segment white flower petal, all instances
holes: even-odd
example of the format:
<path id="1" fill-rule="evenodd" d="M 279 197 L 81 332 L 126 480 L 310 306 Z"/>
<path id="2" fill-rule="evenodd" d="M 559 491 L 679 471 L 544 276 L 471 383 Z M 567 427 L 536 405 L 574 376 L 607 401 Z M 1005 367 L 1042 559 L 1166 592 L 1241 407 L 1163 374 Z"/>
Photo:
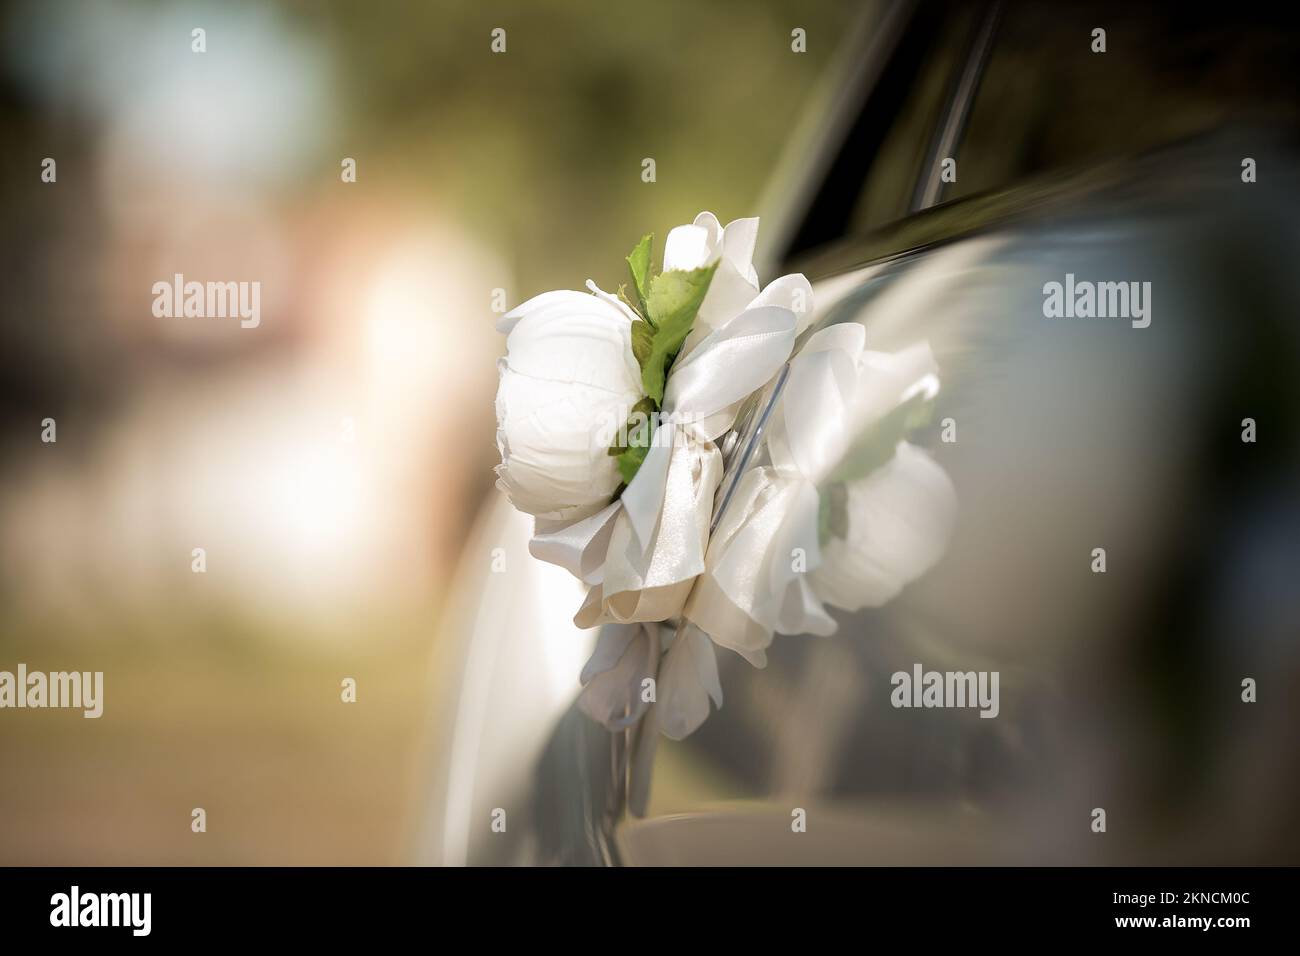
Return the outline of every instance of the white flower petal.
<path id="1" fill-rule="evenodd" d="M 757 287 L 757 277 L 752 264 L 753 255 L 756 245 L 759 223 L 759 218 L 753 217 L 734 220 L 726 226 L 723 235 L 723 257 L 742 277 Z"/>
<path id="2" fill-rule="evenodd" d="M 508 335 L 523 317 L 536 311 L 554 306 L 558 304 L 572 301 L 572 297 L 581 294 L 568 290 L 556 290 L 539 294 L 526 301 L 498 318 L 496 324 L 497 331 Z"/>
<path id="3" fill-rule="evenodd" d="M 579 680 L 584 687 L 599 674 L 607 673 L 615 668 L 632 642 L 642 634 L 641 625 L 612 624 L 601 628 L 593 653 L 582 669 Z"/>
<path id="4" fill-rule="evenodd" d="M 742 476 L 732 502 L 709 543 L 705 574 L 700 578 L 684 610 L 685 616 L 713 638 L 715 642 L 740 654 L 756 667 L 765 666 L 765 650 L 771 643 L 776 623 L 777 595 L 771 587 L 771 565 L 776 541 L 798 490 L 797 483 L 778 475 L 769 466 L 751 469 Z"/>
<path id="5" fill-rule="evenodd" d="M 702 226 L 692 225 L 683 225 L 674 228 L 670 231 L 665 242 L 663 261 L 663 271 L 678 270 L 691 270 L 703 268 L 718 258 L 720 251 L 716 243 L 712 241 L 708 230 Z"/>
<path id="6" fill-rule="evenodd" d="M 605 507 L 621 480 L 615 460 L 606 451 L 641 393 L 640 374 L 630 343 L 631 311 L 609 296 L 557 290 L 534 297 L 506 315 L 502 324 L 508 329 L 506 357 L 499 362 L 500 378 L 496 400 L 497 442 L 503 460 L 497 471 L 500 484 L 520 511 L 557 520 L 581 520 Z"/>
<path id="7" fill-rule="evenodd" d="M 788 274 L 772 281 L 749 303 L 748 308 L 767 306 L 778 306 L 791 310 L 802 321 L 813 312 L 813 295 L 811 285 L 803 274 Z M 861 325 L 854 323 L 861 330 Z"/>
<path id="8" fill-rule="evenodd" d="M 558 382 L 575 382 L 607 390 L 621 397 L 639 392 L 639 370 L 631 350 L 630 333 L 631 320 L 623 310 L 596 296 L 577 292 L 547 294 L 530 301 L 546 300 L 520 317 L 508 335 L 506 363 L 510 369 L 535 378 Z"/>
<path id="9" fill-rule="evenodd" d="M 831 538 L 824 546 L 822 565 L 809 575 L 813 588 L 823 600 L 847 610 L 881 606 L 897 595 L 902 588 L 928 571 L 942 556 L 950 538 L 956 514 L 956 492 L 946 472 L 923 450 L 901 441 L 893 458 L 865 478 L 848 483 L 848 539 Z"/>
<path id="10" fill-rule="evenodd" d="M 804 350 L 791 362 L 790 371 L 769 439 L 773 463 L 784 470 L 794 470 L 814 482 L 820 482 L 842 459 L 853 437 L 853 412 L 858 380 L 854 356 L 837 348 Z"/>
<path id="11" fill-rule="evenodd" d="M 657 716 L 663 733 L 672 739 L 681 740 L 695 731 L 710 715 L 710 698 L 718 708 L 722 705 L 722 691 L 718 675 L 715 652 L 709 638 L 693 625 L 684 623 L 662 661 L 657 690 Z"/>
<path id="12" fill-rule="evenodd" d="M 919 383 L 934 382 L 937 388 L 938 367 L 928 343 L 921 342 L 894 353 L 866 351 L 862 354 L 857 393 L 854 403 L 854 430 L 858 433 L 892 411 L 916 389 Z"/>
<path id="13" fill-rule="evenodd" d="M 709 288 L 698 312 L 694 326 L 683 347 L 683 354 L 690 353 L 697 344 L 711 333 L 745 311 L 758 292 L 757 283 L 740 274 L 732 264 L 724 260 L 720 263 L 711 280 Z"/>
<path id="14" fill-rule="evenodd" d="M 507 369 L 502 375 L 497 395 L 498 441 L 504 459 L 498 475 L 509 492 L 514 505 L 529 514 L 542 515 L 576 507 L 592 514 L 605 506 L 621 480 L 615 459 L 608 455 L 608 436 L 602 432 L 635 402 L 635 395 L 617 396 L 592 386 L 534 379 Z"/>
<path id="15" fill-rule="evenodd" d="M 590 717 L 614 732 L 630 726 L 642 717 L 651 704 L 643 698 L 642 688 L 644 680 L 656 677 L 660 657 L 659 628 L 657 624 L 648 626 L 638 625 L 608 625 L 603 628 L 595 652 L 583 672 L 584 689 L 577 702 L 580 709 Z"/>
<path id="16" fill-rule="evenodd" d="M 722 246 L 724 231 L 723 227 L 715 215 L 709 211 L 701 211 L 693 221 L 693 225 L 704 228 L 708 234 L 710 244 L 718 248 Z"/>
<path id="17" fill-rule="evenodd" d="M 791 583 L 784 592 L 780 620 L 776 629 L 778 633 L 789 635 L 809 634 L 817 636 L 828 636 L 835 633 L 838 625 L 834 619 L 828 614 L 822 601 L 817 595 L 805 577 Z"/>

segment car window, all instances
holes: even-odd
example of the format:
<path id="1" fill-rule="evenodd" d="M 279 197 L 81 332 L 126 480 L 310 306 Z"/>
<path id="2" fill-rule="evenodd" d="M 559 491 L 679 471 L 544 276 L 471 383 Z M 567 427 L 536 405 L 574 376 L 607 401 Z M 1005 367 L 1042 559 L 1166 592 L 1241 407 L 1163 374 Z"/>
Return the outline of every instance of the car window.
<path id="1" fill-rule="evenodd" d="M 914 185 L 925 162 L 933 132 L 944 114 L 953 76 L 962 66 L 978 8 L 973 6 L 927 24 L 926 30 L 930 33 L 930 46 L 924 62 L 918 67 L 912 85 L 870 164 L 851 218 L 852 230 L 859 231 L 887 223 L 907 215 Z"/>
<path id="2" fill-rule="evenodd" d="M 1242 4 L 1230 11 L 1108 3 L 1078 6 L 1020 2 L 1005 5 L 957 159 L 957 180 L 947 186 L 942 199 L 951 200 L 1060 168 L 1087 165 L 1182 140 L 1226 124 L 1296 124 L 1298 112 L 1295 94 L 1300 53 L 1295 33 L 1269 11 Z"/>
<path id="3" fill-rule="evenodd" d="M 939 3 L 924 5 L 911 14 L 883 70 L 871 88 L 806 209 L 801 211 L 788 246 L 782 250 L 787 260 L 853 233 L 878 226 L 907 215 L 909 201 L 935 128 L 942 115 L 953 74 L 963 64 L 968 41 L 984 10 L 984 5 Z"/>

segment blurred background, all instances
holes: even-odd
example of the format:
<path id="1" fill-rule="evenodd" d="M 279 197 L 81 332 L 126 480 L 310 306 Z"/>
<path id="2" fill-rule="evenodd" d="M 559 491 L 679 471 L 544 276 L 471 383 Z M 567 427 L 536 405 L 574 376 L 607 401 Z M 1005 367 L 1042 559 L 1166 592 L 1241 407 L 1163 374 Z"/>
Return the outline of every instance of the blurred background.
<path id="1" fill-rule="evenodd" d="M 511 306 L 542 290 L 622 281 L 622 258 L 644 231 L 664 232 L 709 207 L 724 220 L 749 214 L 853 11 L 839 2 L 656 3 L 637 7 L 592 3 L 29 1 L 1 6 L 0 115 L 4 316 L 0 331 L 0 669 L 105 671 L 105 717 L 86 721 L 78 711 L 5 711 L 0 717 L 0 863 L 389 863 L 406 861 L 421 794 L 421 739 L 433 708 L 430 673 L 450 570 L 492 482 L 494 359 L 502 350 L 490 305 L 496 288 Z M 243 330 L 236 319 L 154 318 L 152 285 L 178 273 L 190 280 L 261 281 L 261 327 Z M 207 834 L 190 833 L 191 808 L 207 810 Z M 357 680 L 357 705 L 339 703 L 343 678 Z M 807 30 L 808 53 L 791 53 L 793 28 Z M 504 55 L 489 50 L 495 27 L 507 30 Z M 191 572 L 192 549 L 205 548 L 207 572 Z M 206 30 L 206 53 L 191 52 L 193 28 Z M 356 160 L 356 183 L 341 182 L 343 158 Z M 656 183 L 641 181 L 644 157 L 656 159 Z M 57 443 L 40 440 L 45 418 L 56 420 Z M 56 182 L 41 181 L 44 158 L 56 160 Z"/>

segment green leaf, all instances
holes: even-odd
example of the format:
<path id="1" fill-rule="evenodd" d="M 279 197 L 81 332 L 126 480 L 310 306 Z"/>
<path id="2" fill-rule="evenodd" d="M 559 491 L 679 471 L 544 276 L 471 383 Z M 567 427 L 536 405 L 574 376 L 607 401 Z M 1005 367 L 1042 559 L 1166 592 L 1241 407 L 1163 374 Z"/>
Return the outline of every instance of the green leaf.
<path id="1" fill-rule="evenodd" d="M 636 320 L 631 325 L 631 342 L 632 350 L 640 368 L 644 371 L 653 348 L 654 330 L 650 324 L 643 320 Z"/>
<path id="2" fill-rule="evenodd" d="M 643 389 L 658 405 L 662 404 L 667 371 L 693 326 L 694 321 L 716 269 L 716 265 L 694 270 L 672 270 L 660 274 L 651 281 L 646 315 L 654 330 L 650 351 L 641 365 Z"/>
<path id="3" fill-rule="evenodd" d="M 820 542 L 824 544 L 832 538 L 846 539 L 849 531 L 848 490 L 846 482 L 864 478 L 893 459 L 898 444 L 914 431 L 927 425 L 933 417 L 935 401 L 923 394 L 917 394 L 891 411 L 856 439 L 825 485 L 820 490 L 818 524 Z"/>
<path id="4" fill-rule="evenodd" d="M 898 444 L 912 432 L 928 424 L 933 415 L 934 401 L 923 394 L 918 394 L 891 411 L 872 427 L 857 438 L 830 478 L 835 481 L 848 481 L 865 477 L 892 459 Z"/>
<path id="5" fill-rule="evenodd" d="M 634 284 L 641 306 L 642 315 L 647 314 L 647 303 L 650 285 L 650 275 L 653 239 L 653 234 L 646 234 L 639 242 L 626 259 L 629 265 Z"/>
<path id="6" fill-rule="evenodd" d="M 626 445 L 615 444 L 610 449 L 608 454 L 618 456 L 617 464 L 624 484 L 630 483 L 647 455 L 655 428 L 655 403 L 648 397 L 644 397 L 632 408 L 625 432 L 627 441 Z"/>
<path id="7" fill-rule="evenodd" d="M 653 429 L 656 409 L 655 403 L 648 397 L 642 397 L 630 410 L 628 419 L 616 435 L 608 450 L 608 454 L 612 456 L 620 454 L 633 444 L 635 438 L 639 436 L 642 426 L 648 422 Z"/>
<path id="8" fill-rule="evenodd" d="M 647 315 L 657 329 L 670 322 L 692 322 L 707 292 L 710 282 L 717 267 L 716 263 L 707 267 L 691 270 L 671 270 L 661 273 L 653 278 L 647 298 Z"/>
<path id="9" fill-rule="evenodd" d="M 648 452 L 648 448 L 634 446 L 626 449 L 618 455 L 617 464 L 624 485 L 630 484 L 641 466 Z"/>
<path id="10" fill-rule="evenodd" d="M 849 531 L 848 500 L 847 486 L 842 482 L 835 482 L 821 489 L 819 500 L 819 542 L 824 545 L 832 538 L 846 539 Z"/>

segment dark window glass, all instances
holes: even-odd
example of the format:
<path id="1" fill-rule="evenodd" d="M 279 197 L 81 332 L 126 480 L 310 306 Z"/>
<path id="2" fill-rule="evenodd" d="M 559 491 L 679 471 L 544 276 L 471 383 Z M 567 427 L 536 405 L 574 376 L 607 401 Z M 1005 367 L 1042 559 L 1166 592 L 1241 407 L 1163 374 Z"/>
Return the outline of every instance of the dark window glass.
<path id="1" fill-rule="evenodd" d="M 925 163 L 933 132 L 943 117 L 953 77 L 963 64 L 979 5 L 972 5 L 967 9 L 927 20 L 924 29 L 931 34 L 928 53 L 918 70 L 898 112 L 870 163 L 851 218 L 852 232 L 887 223 L 907 215 L 915 183 Z"/>
<path id="2" fill-rule="evenodd" d="M 870 90 L 807 209 L 785 255 L 789 257 L 906 215 L 916 179 L 934 130 L 941 116 L 952 74 L 963 61 L 966 45 L 984 5 L 965 3 L 933 3 L 920 5 L 911 15 L 877 81 Z"/>
<path id="3" fill-rule="evenodd" d="M 1084 166 L 1181 140 L 1230 124 L 1296 127 L 1299 50 L 1297 35 L 1276 13 L 1246 5 L 1200 11 L 1187 5 L 1148 7 L 1126 3 L 1075 5 L 1013 3 L 1004 6 L 989 63 L 983 75 L 958 157 L 958 178 L 942 195 L 947 200 L 1010 184 L 1029 175 L 1072 166 Z M 1093 30 L 1105 29 L 1106 52 L 1093 53 Z"/>

